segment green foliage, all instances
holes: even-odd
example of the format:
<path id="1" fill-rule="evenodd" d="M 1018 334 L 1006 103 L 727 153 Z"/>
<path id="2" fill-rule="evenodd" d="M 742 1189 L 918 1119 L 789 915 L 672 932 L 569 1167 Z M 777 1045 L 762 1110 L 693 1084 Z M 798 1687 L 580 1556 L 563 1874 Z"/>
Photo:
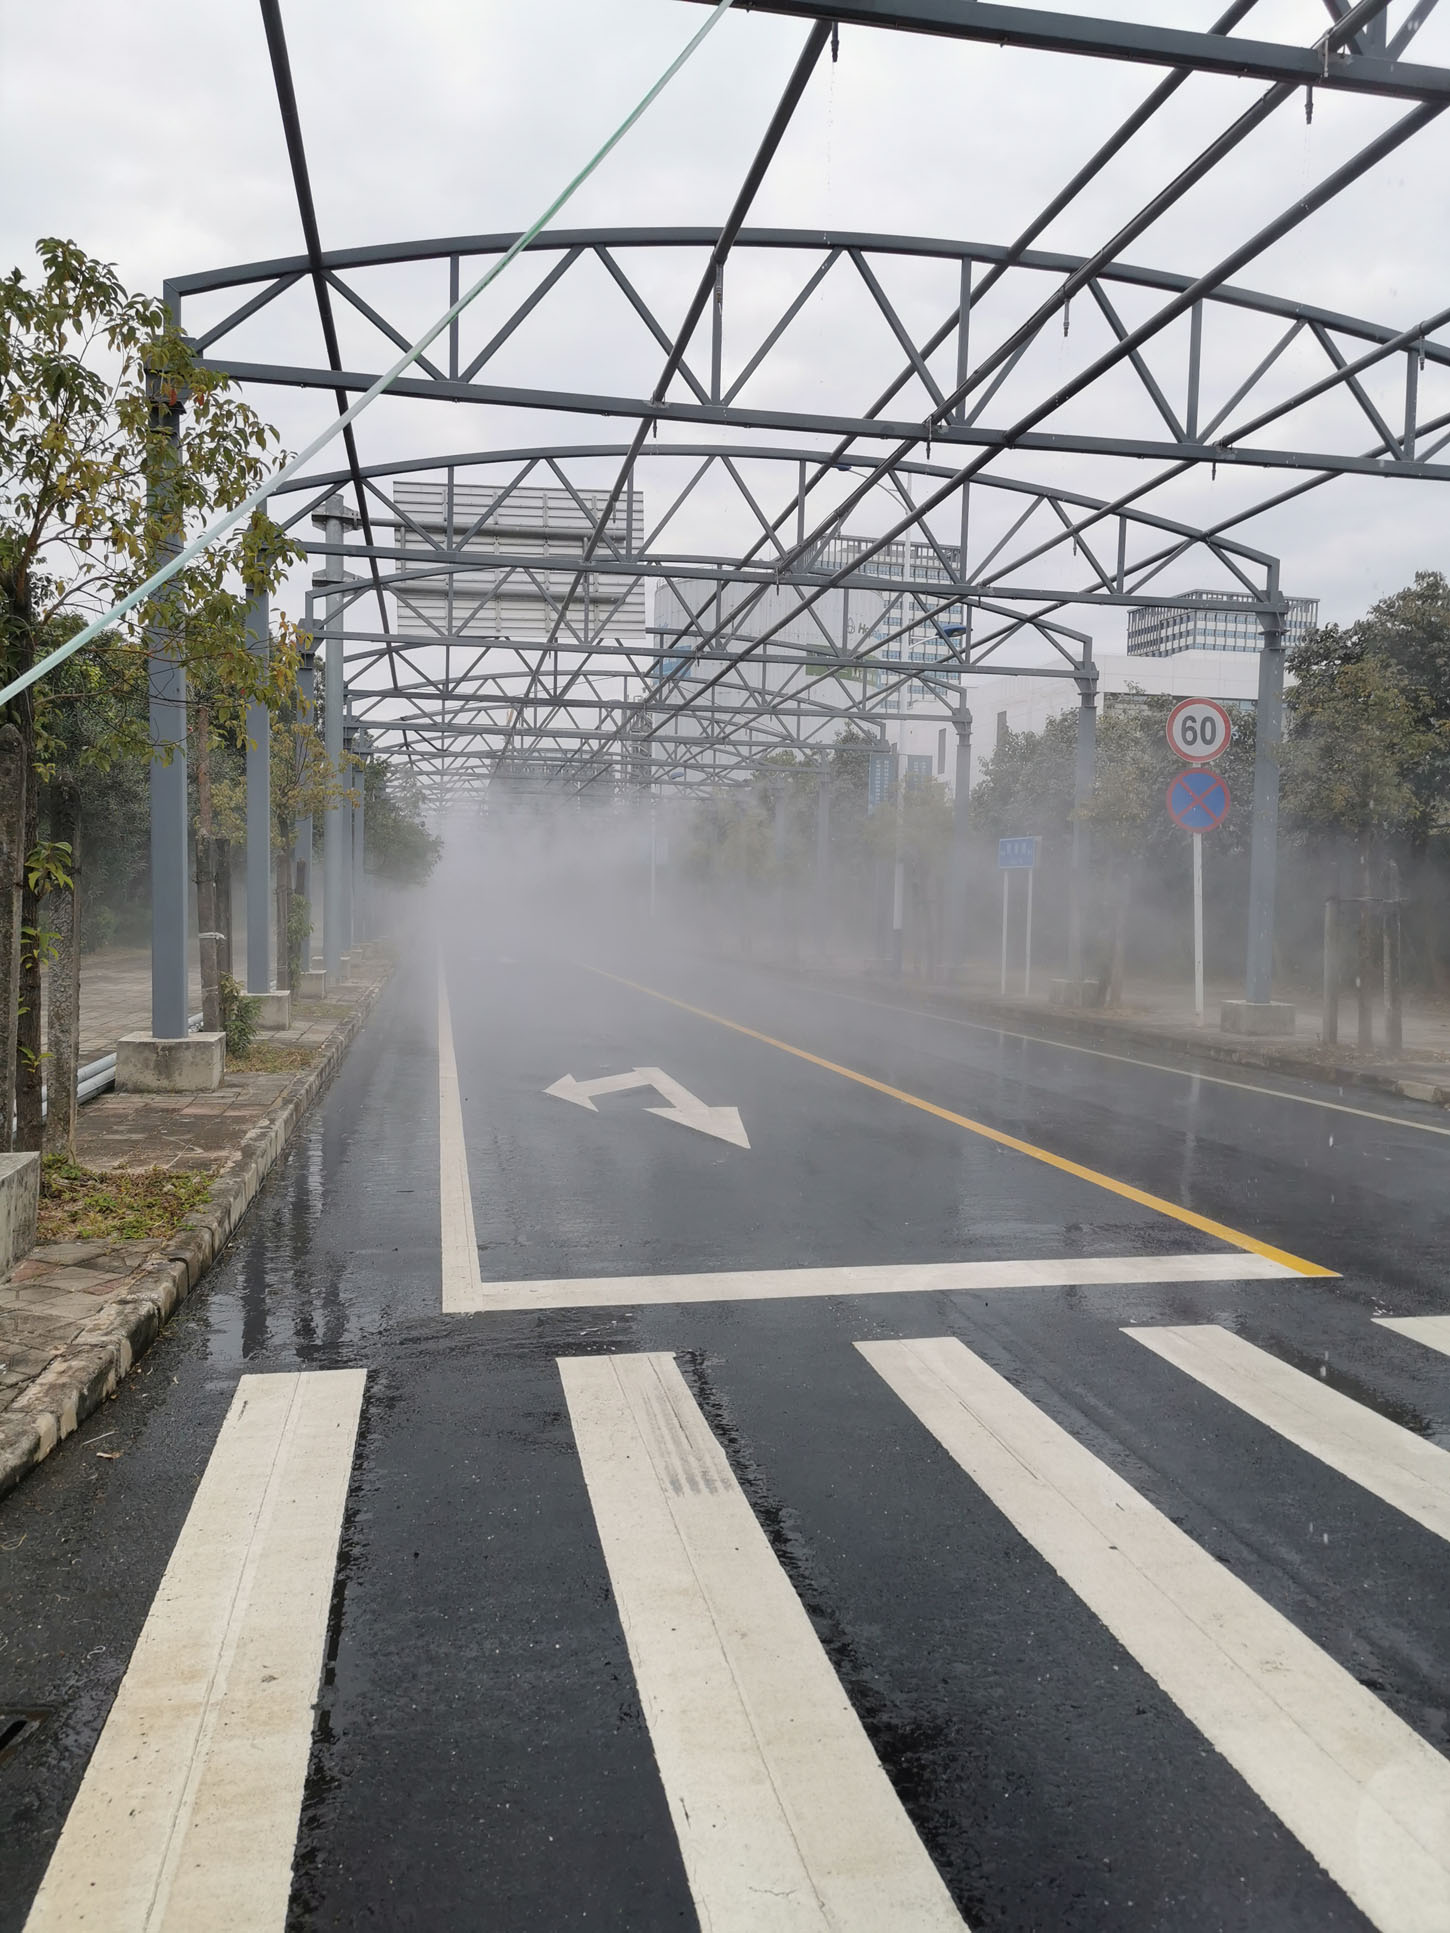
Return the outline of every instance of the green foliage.
<path id="1" fill-rule="evenodd" d="M 29 282 L 18 267 L 0 283 L 0 665 L 7 679 L 28 668 L 38 656 L 145 579 L 164 545 L 188 537 L 219 511 L 240 503 L 267 472 L 278 438 L 177 333 L 162 301 L 128 294 L 111 267 L 89 257 L 73 243 L 46 238 L 36 246 L 42 273 Z M 103 680 L 112 697 L 145 692 L 148 624 L 167 636 L 196 680 L 209 686 L 219 719 L 240 722 L 250 699 L 281 705 L 295 680 L 295 658 L 285 649 L 266 664 L 248 651 L 244 625 L 247 587 L 277 588 L 286 565 L 302 552 L 260 513 L 216 543 L 161 590 L 145 612 L 132 612 L 90 664 L 79 666 L 59 695 L 73 697 Z M 121 706 L 129 731 L 92 743 L 96 763 L 145 752 L 145 708 Z M 46 680 L 35 699 L 35 758 L 43 766 L 52 697 Z"/>
<path id="2" fill-rule="evenodd" d="M 1122 862 L 1173 866 L 1181 856 L 1185 834 L 1167 817 L 1166 790 L 1183 763 L 1166 743 L 1166 718 L 1177 699 L 1132 692 L 1105 702 L 1098 724 L 1093 795 L 1084 816 L 1096 848 Z M 1043 837 L 1045 851 L 1060 856 L 1071 846 L 1077 717 L 1068 711 L 1049 720 L 1041 733 L 1008 733 L 988 761 L 972 799 L 973 827 L 995 838 L 1034 833 Z M 1213 768 L 1225 778 L 1234 804 L 1228 819 L 1213 835 L 1216 851 L 1222 856 L 1248 848 L 1254 755 L 1254 718 L 1242 709 L 1234 714 L 1232 746 Z"/>
<path id="3" fill-rule="evenodd" d="M 289 971 L 288 986 L 297 989 L 312 929 L 311 909 L 307 896 L 293 892 L 289 897 L 286 940 Z"/>
<path id="4" fill-rule="evenodd" d="M 1400 674 L 1401 688 L 1419 731 L 1430 735 L 1421 761 L 1405 774 L 1420 804 L 1417 831 L 1446 826 L 1450 795 L 1450 584 L 1439 571 L 1420 571 L 1411 585 L 1379 601 L 1352 629 L 1352 635 L 1367 655 L 1392 664 Z"/>
<path id="5" fill-rule="evenodd" d="M 260 999 L 247 994 L 231 974 L 222 972 L 218 981 L 222 1027 L 225 1034 L 226 1055 L 230 1058 L 240 1058 L 248 1055 L 256 1035 L 261 1007 Z"/>
<path id="6" fill-rule="evenodd" d="M 421 789 L 412 769 L 375 758 L 363 763 L 365 865 L 368 873 L 400 885 L 422 884 L 431 874 L 441 856 L 443 841 L 427 829 Z"/>
<path id="7" fill-rule="evenodd" d="M 1437 574 L 1420 573 L 1415 588 L 1380 602 L 1365 620 L 1347 629 L 1332 625 L 1315 632 L 1289 655 L 1288 734 L 1283 752 L 1286 812 L 1303 828 L 1314 833 L 1339 833 L 1360 841 L 1398 839 L 1421 841 L 1442 822 L 1446 811 L 1445 781 L 1450 777 L 1450 589 Z"/>
<path id="8" fill-rule="evenodd" d="M 159 1167 L 146 1170 L 88 1170 L 64 1155 L 43 1158 L 36 1238 L 41 1243 L 84 1240 L 125 1241 L 166 1238 L 206 1201 L 213 1183 L 210 1175 L 178 1173 Z"/>

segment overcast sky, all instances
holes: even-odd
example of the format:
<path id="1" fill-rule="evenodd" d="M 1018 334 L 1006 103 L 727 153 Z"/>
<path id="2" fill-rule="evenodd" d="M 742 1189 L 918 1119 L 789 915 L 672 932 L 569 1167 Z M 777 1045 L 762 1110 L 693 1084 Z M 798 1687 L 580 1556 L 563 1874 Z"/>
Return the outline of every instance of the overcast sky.
<path id="1" fill-rule="evenodd" d="M 325 245 L 514 229 L 530 221 L 703 19 L 703 9 L 673 0 L 407 0 L 289 0 L 284 11 Z M 130 285 L 154 290 L 171 273 L 293 252 L 302 246 L 258 10 L 246 0 L 0 1 L 0 256 L 29 270 L 37 235 L 63 234 L 116 263 Z M 753 222 L 1007 241 L 1159 77 L 1156 71 L 847 28 L 837 65 L 822 64 L 752 214 Z M 801 23 L 742 13 L 731 16 L 563 218 L 567 224 L 720 221 L 806 32 Z M 1237 280 L 1402 327 L 1447 303 L 1449 115 Z M 1445 486 L 1345 479 L 1243 534 L 1283 556 L 1286 589 L 1321 597 L 1326 617 L 1350 618 L 1422 567 L 1449 568 Z M 1404 111 L 1402 104 L 1319 95 L 1311 127 L 1295 99 L 1244 145 L 1226 169 L 1126 251 L 1130 261 L 1199 272 Z M 1199 78 L 1045 237 L 1044 247 L 1088 251 L 1262 90 L 1253 83 Z M 775 401 L 870 400 L 877 356 L 837 323 L 819 350 L 786 358 L 775 375 Z M 479 412 L 383 406 L 360 427 L 365 456 L 479 445 Z M 1239 32 L 1307 44 L 1328 22 L 1320 0 L 1262 0 Z M 616 339 L 578 305 L 544 338 L 561 364 L 599 371 Z M 331 399 L 272 390 L 255 396 L 295 448 L 332 412 Z M 320 361 L 316 322 L 304 302 L 279 320 L 269 348 Z M 1123 6 L 1105 10 L 1186 26 L 1206 26 L 1216 8 L 1193 0 Z M 1173 502 L 1178 515 L 1212 518 L 1239 483 L 1198 477 Z M 1450 64 L 1450 6 L 1420 34 L 1414 58 Z M 898 289 L 914 327 L 942 313 L 937 290 Z M 417 281 L 406 321 L 421 324 L 444 289 Z M 1086 621 L 1110 644 L 1122 619 L 1097 613 Z"/>

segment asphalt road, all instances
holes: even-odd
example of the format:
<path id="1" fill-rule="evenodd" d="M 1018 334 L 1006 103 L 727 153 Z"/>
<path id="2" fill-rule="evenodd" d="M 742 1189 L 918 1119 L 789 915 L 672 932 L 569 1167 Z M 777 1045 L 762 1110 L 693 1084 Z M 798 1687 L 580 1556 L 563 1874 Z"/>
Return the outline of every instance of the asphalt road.
<path id="1" fill-rule="evenodd" d="M 1265 1080 L 1257 1087 L 923 1015 L 908 1003 L 686 960 L 611 960 L 610 972 L 465 942 L 444 948 L 462 1148 L 440 1127 L 439 988 L 430 968 L 391 988 L 208 1286 L 113 1401 L 0 1507 L 0 1713 L 37 1716 L 0 1757 L 0 1924 L 182 1925 L 188 1850 L 138 1908 L 113 1898 L 114 1846 L 127 1840 L 127 1670 L 246 1377 L 364 1368 L 355 1448 L 322 1445 L 347 1488 L 340 1528 L 294 1542 L 305 1770 L 285 1923 L 299 1928 L 1450 1928 L 1450 1360 L 1375 1319 L 1447 1315 L 1447 1123 L 1435 1111 Z M 737 1109 L 748 1147 L 652 1110 L 670 1103 L 644 1085 L 598 1094 L 592 1111 L 544 1091 L 563 1079 L 659 1070 L 707 1107 Z M 439 1179 L 458 1156 L 479 1249 L 473 1313 L 446 1313 Z M 182 1798 L 217 1926 L 276 1924 L 235 1866 L 207 1872 L 185 1806 L 206 1807 L 205 1751 Z M 1230 1339 L 1223 1372 L 1238 1397 L 1125 1330 Z M 31 1914 L 51 1858 L 91 1887 L 84 1917 Z M 537 1307 L 488 1307 L 498 1285 L 621 1278 L 579 1302 L 541 1291 Z M 893 1344 L 951 1338 L 919 1403 Z M 919 1264 L 987 1265 L 968 1288 L 917 1287 Z M 208 1751 L 272 1722 L 226 1707 Z M 657 1277 L 732 1272 L 736 1285 L 652 1292 Z M 315 1651 L 306 1636 L 307 1563 L 324 1578 Z M 290 1840 L 262 1833 L 286 1890 Z"/>

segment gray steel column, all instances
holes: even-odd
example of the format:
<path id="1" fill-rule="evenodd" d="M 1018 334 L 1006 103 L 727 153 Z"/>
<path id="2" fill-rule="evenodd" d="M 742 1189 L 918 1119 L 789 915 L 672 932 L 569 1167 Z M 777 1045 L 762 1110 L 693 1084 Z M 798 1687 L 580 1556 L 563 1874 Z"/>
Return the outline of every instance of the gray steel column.
<path id="1" fill-rule="evenodd" d="M 1083 667 L 1077 678 L 1080 702 L 1077 724 L 1074 776 L 1074 814 L 1072 823 L 1069 916 L 1068 979 L 1072 984 L 1074 1000 L 1080 999 L 1083 976 L 1082 923 L 1088 884 L 1087 875 L 1091 860 L 1091 837 L 1085 815 L 1091 803 L 1095 779 L 1097 670 L 1091 663 L 1091 646 L 1085 649 Z"/>
<path id="2" fill-rule="evenodd" d="M 152 1035 L 160 1039 L 180 1039 L 188 1034 L 188 896 L 187 677 L 177 644 L 161 622 L 154 600 L 145 626 L 149 666 L 150 788 L 150 849 L 152 904 Z M 180 401 L 162 400 L 152 385 L 151 422 L 175 444 L 182 408 Z M 165 561 L 180 549 L 179 535 L 166 535 L 157 545 L 156 562 Z M 155 514 L 159 477 L 153 473 L 148 493 Z M 156 467 L 162 473 L 169 458 L 163 454 Z"/>
<path id="3" fill-rule="evenodd" d="M 313 819 L 310 813 L 297 819 L 293 860 L 294 866 L 300 862 L 305 868 L 305 895 L 310 911 L 315 901 L 312 872 L 314 833 Z M 315 723 L 316 680 L 315 653 L 309 652 L 302 660 L 299 676 L 299 689 L 301 700 L 299 723 L 309 725 Z M 310 937 L 305 944 L 302 969 L 307 971 L 311 967 L 312 941 Z M 295 890 L 295 878 L 290 884 L 290 890 Z"/>
<path id="4" fill-rule="evenodd" d="M 1277 835 L 1284 668 L 1284 614 L 1281 608 L 1262 614 L 1264 642 L 1260 657 L 1255 727 L 1255 745 L 1245 997 L 1249 1003 L 1268 1003 L 1272 997 L 1273 949 L 1276 894 Z M 1277 595 L 1277 582 L 1271 588 L 1271 595 Z"/>
<path id="5" fill-rule="evenodd" d="M 951 885 L 951 904 L 948 921 L 948 944 L 950 955 L 960 961 L 965 959 L 968 931 L 966 903 L 973 719 L 963 697 L 952 718 L 957 740 L 953 787 L 953 845 L 948 875 Z"/>
<path id="6" fill-rule="evenodd" d="M 354 740 L 354 750 L 361 763 L 356 772 L 357 801 L 353 808 L 352 849 L 352 907 L 354 936 L 359 940 L 367 938 L 365 890 L 365 763 L 372 745 L 365 729 L 359 729 Z"/>
<path id="7" fill-rule="evenodd" d="M 324 817 L 324 877 L 323 944 L 324 970 L 330 975 L 340 975 L 344 944 L 345 892 L 344 807 L 338 802 L 328 805 Z M 329 595 L 326 622 L 324 735 L 330 782 L 336 782 L 342 775 L 344 706 L 343 601 L 336 593 Z M 343 541 L 343 500 L 335 495 L 323 507 L 326 537 L 330 552 L 327 563 L 328 577 L 340 585 L 343 574 L 342 558 L 337 554 Z"/>
<path id="8" fill-rule="evenodd" d="M 271 887 L 271 716 L 267 705 L 253 701 L 248 708 L 246 734 L 246 912 L 247 935 L 246 988 L 251 995 L 267 993 L 271 986 L 271 935 L 274 902 Z M 250 598 L 246 620 L 249 649 L 265 663 L 269 655 L 269 601 L 266 591 L 259 591 Z"/>
<path id="9" fill-rule="evenodd" d="M 354 810 L 351 800 L 346 800 L 339 806 L 342 860 L 341 877 L 341 916 L 340 927 L 342 950 L 348 953 L 352 947 L 354 918 L 353 897 L 354 854 L 353 850 Z M 342 771 L 343 780 L 350 792 L 354 775 L 351 756 L 355 727 L 345 708 L 343 732 L 344 749 Z"/>

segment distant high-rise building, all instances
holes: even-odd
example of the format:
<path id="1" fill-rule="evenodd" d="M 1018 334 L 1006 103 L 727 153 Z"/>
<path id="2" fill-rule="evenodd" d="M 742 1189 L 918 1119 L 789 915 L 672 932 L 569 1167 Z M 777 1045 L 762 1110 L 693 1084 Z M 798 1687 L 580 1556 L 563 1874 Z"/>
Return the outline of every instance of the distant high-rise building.
<path id="1" fill-rule="evenodd" d="M 1126 651 L 1133 656 L 1164 657 L 1190 650 L 1256 652 L 1261 648 L 1263 635 L 1259 615 L 1251 608 L 1255 600 L 1247 593 L 1192 591 L 1183 594 L 1185 608 L 1134 607 L 1129 614 Z M 1290 648 L 1302 642 L 1318 621 L 1318 599 L 1294 598 L 1287 602 L 1285 644 Z"/>

